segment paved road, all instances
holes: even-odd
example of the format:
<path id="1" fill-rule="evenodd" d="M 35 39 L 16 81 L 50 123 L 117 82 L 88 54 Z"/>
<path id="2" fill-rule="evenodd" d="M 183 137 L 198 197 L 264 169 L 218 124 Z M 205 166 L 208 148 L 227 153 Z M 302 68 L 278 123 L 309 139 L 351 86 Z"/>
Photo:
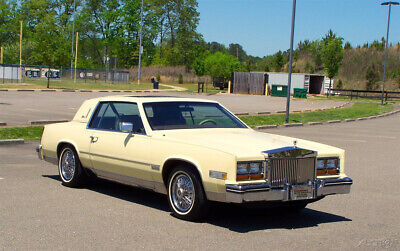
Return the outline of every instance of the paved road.
<path id="1" fill-rule="evenodd" d="M 400 171 L 399 167 L 400 159 L 400 115 L 378 119 L 332 125 L 274 129 L 267 132 L 300 137 L 334 145 L 347 150 L 347 174 L 355 180 L 351 194 L 347 195 L 332 196 L 308 206 L 300 216 L 289 215 L 270 210 L 251 210 L 229 205 L 215 205 L 209 219 L 202 223 L 192 223 L 179 220 L 171 216 L 167 204 L 166 197 L 150 192 L 109 182 L 101 181 L 87 188 L 79 189 L 71 189 L 61 185 L 55 167 L 37 160 L 33 142 L 18 146 L 0 147 L 0 220 L 0 249 L 130 249 L 152 249 L 220 250 L 311 249 L 369 250 L 385 248 L 392 250 L 400 250 Z"/>
<path id="2" fill-rule="evenodd" d="M 9 125 L 26 125 L 29 121 L 38 120 L 50 120 L 71 119 L 83 101 L 90 98 L 112 95 L 142 95 L 138 93 L 131 94 L 127 93 L 84 93 L 78 92 L 74 93 L 56 92 L 25 92 L 9 91 L 7 92 L 0 92 L 0 122 L 5 122 Z M 252 112 L 250 113 L 263 112 L 273 112 L 285 110 L 286 98 L 260 96 L 238 95 L 215 95 L 209 96 L 174 92 L 172 93 L 161 92 L 159 93 L 142 93 L 146 95 L 169 95 L 210 99 L 219 101 L 235 113 Z M 291 107 L 292 111 L 299 110 L 328 108 L 338 106 L 344 102 L 323 101 L 292 100 Z"/>

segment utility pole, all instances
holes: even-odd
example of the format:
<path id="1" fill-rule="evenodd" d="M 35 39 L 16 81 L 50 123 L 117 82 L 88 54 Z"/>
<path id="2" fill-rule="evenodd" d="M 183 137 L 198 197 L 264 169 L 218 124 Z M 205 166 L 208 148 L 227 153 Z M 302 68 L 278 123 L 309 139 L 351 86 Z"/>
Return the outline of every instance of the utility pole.
<path id="1" fill-rule="evenodd" d="M 140 20 L 141 18 L 140 24 L 140 28 L 139 37 L 140 41 L 139 48 L 139 56 L 138 73 L 138 84 L 140 84 L 141 80 L 141 61 L 142 47 L 142 41 L 143 23 L 143 0 L 141 2 L 141 11 Z"/>
<path id="2" fill-rule="evenodd" d="M 389 5 L 388 11 L 387 30 L 386 36 L 385 51 L 384 64 L 384 68 L 382 84 L 382 90 L 381 101 L 381 105 L 385 104 L 384 103 L 385 82 L 386 71 L 387 59 L 387 54 L 389 35 L 390 18 L 391 12 L 391 6 L 394 5 L 400 5 L 398 4 L 400 3 L 391 1 L 392 2 L 385 2 L 380 4 L 383 6 Z"/>
<path id="3" fill-rule="evenodd" d="M 286 113 L 286 117 L 285 119 L 286 123 L 289 123 L 290 102 L 291 82 L 292 69 L 293 53 L 293 44 L 294 36 L 295 20 L 296 0 L 293 0 L 292 13 L 291 32 L 290 51 L 289 64 L 288 83 L 287 96 Z"/>
<path id="4" fill-rule="evenodd" d="M 76 34 L 76 43 L 75 56 L 75 60 L 74 75 L 74 83 L 76 83 L 76 70 L 77 66 L 78 52 L 78 45 L 79 35 L 77 31 Z"/>
<path id="5" fill-rule="evenodd" d="M 73 69 L 74 53 L 74 40 L 75 30 L 74 32 L 75 26 L 74 28 L 75 24 L 75 20 L 76 4 L 76 0 L 74 0 L 73 9 L 73 20 L 72 33 L 71 38 L 72 36 L 71 51 L 71 56 L 72 54 L 71 61 L 71 72 L 70 74 L 72 79 L 73 75 Z"/>
<path id="6" fill-rule="evenodd" d="M 20 79 L 21 84 L 22 82 L 22 75 L 23 77 L 22 70 L 22 29 L 23 29 L 22 27 L 23 21 L 20 21 L 20 46 L 19 57 Z"/>
<path id="7" fill-rule="evenodd" d="M 0 50 L 0 63 L 3 64 L 3 48 L 1 45 Z"/>

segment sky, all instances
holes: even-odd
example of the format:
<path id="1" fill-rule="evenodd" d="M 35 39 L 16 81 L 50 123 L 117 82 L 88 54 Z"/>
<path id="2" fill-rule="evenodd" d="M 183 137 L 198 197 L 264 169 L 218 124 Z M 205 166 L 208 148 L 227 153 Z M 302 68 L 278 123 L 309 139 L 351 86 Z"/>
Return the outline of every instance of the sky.
<path id="1" fill-rule="evenodd" d="M 292 0 L 198 0 L 199 5 L 200 19 L 198 30 L 207 42 L 215 41 L 227 45 L 231 43 L 240 43 L 249 55 L 262 57 L 273 54 L 279 50 L 287 50 L 290 46 L 290 35 L 292 8 Z M 353 46 L 362 45 L 366 42 L 371 42 L 386 36 L 386 31 L 388 12 L 388 6 L 380 6 L 383 1 L 373 0 L 297 0 L 294 42 L 295 46 L 301 41 L 306 39 L 313 40 L 322 38 L 330 28 L 345 40 L 350 42 Z M 394 44 L 400 41 L 400 6 L 392 6 L 390 26 L 389 42 Z"/>

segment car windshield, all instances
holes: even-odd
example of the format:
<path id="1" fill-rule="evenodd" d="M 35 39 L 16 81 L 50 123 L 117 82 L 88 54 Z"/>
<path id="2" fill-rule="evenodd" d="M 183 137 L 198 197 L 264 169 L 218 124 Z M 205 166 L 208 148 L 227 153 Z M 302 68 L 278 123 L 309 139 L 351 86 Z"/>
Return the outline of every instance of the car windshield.
<path id="1" fill-rule="evenodd" d="M 144 109 L 148 120 L 153 130 L 185 129 L 202 128 L 246 128 L 248 127 L 229 112 L 217 103 L 201 102 L 153 102 L 151 103 L 144 103 Z"/>

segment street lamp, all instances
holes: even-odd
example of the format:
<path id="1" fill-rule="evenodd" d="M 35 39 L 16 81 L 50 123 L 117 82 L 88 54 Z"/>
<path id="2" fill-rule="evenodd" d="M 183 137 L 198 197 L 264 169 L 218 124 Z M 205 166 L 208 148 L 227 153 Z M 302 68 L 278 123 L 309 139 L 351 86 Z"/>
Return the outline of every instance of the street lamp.
<path id="1" fill-rule="evenodd" d="M 291 82 L 292 69 L 293 53 L 293 44 L 294 34 L 295 20 L 296 0 L 293 0 L 292 13 L 291 33 L 290 49 L 289 64 L 288 83 L 287 97 L 286 112 L 286 120 L 285 118 L 286 123 L 289 123 L 289 119 L 290 103 Z"/>
<path id="2" fill-rule="evenodd" d="M 384 99 L 385 83 L 386 68 L 387 60 L 387 51 L 389 36 L 389 28 L 390 22 L 391 6 L 394 5 L 399 5 L 399 2 L 390 1 L 388 2 L 384 2 L 380 4 L 383 6 L 389 5 L 388 12 L 387 30 L 386 37 L 385 51 L 384 66 L 383 79 L 382 88 L 381 105 L 385 104 L 384 103 Z"/>
<path id="3" fill-rule="evenodd" d="M 76 0 L 74 0 L 73 7 L 73 21 L 72 32 L 72 36 L 71 53 L 72 54 L 71 61 L 71 71 L 70 76 L 71 74 L 71 80 L 73 77 L 73 70 L 74 54 L 74 44 L 75 28 L 75 20 L 76 4 Z"/>

